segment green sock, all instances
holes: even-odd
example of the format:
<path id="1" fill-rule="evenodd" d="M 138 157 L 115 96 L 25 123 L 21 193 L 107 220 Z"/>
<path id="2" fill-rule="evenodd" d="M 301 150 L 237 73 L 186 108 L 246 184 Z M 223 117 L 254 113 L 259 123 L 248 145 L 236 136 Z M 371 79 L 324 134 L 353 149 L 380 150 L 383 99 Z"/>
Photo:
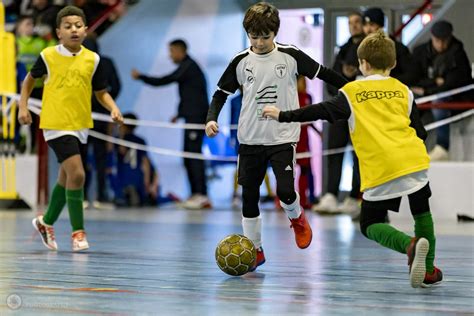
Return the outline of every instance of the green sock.
<path id="1" fill-rule="evenodd" d="M 73 231 L 82 230 L 84 229 L 83 210 L 83 197 L 84 199 L 83 188 L 79 189 L 73 190 L 66 189 L 66 197 L 68 208 L 70 220 Z"/>
<path id="2" fill-rule="evenodd" d="M 432 273 L 434 268 L 435 249 L 436 241 L 434 230 L 434 226 L 431 213 L 426 211 L 425 213 L 414 215 L 415 225 L 415 237 L 422 237 L 426 238 L 429 242 L 429 250 L 426 259 L 426 269 L 428 273 Z"/>
<path id="3" fill-rule="evenodd" d="M 53 189 L 48 207 L 46 212 L 43 217 L 44 223 L 48 225 L 52 225 L 56 222 L 60 215 L 66 203 L 66 192 L 65 188 L 57 183 Z"/>
<path id="4" fill-rule="evenodd" d="M 375 241 L 381 245 L 404 254 L 406 254 L 406 249 L 410 243 L 411 237 L 402 232 L 387 224 L 380 223 L 370 225 L 367 229 L 367 235 L 370 239 Z"/>

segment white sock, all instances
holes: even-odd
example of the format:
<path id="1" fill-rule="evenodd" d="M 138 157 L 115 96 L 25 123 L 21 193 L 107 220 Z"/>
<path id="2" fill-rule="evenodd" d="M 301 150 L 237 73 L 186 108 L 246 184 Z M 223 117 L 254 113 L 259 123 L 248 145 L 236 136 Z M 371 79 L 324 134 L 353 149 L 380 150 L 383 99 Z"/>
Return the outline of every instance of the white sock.
<path id="1" fill-rule="evenodd" d="M 261 231 L 262 229 L 261 216 L 259 215 L 258 217 L 254 218 L 247 218 L 243 217 L 242 220 L 243 234 L 253 242 L 256 248 L 257 249 L 261 247 L 262 245 Z"/>
<path id="2" fill-rule="evenodd" d="M 281 201 L 280 200 L 280 204 L 290 219 L 295 219 L 300 217 L 301 213 L 300 198 L 298 192 L 294 192 L 296 193 L 296 199 L 293 203 L 289 205 L 284 203 Z"/>

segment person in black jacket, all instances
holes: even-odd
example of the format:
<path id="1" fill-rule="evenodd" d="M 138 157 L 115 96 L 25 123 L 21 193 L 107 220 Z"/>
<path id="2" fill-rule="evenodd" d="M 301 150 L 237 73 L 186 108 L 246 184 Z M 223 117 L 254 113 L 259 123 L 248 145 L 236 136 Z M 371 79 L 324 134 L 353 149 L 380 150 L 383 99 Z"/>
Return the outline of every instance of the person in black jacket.
<path id="1" fill-rule="evenodd" d="M 467 85 L 472 83 L 471 70 L 471 65 L 463 47 L 463 43 L 453 36 L 453 29 L 452 24 L 443 20 L 435 23 L 431 29 L 431 39 L 427 42 L 418 46 L 414 50 L 414 57 L 420 72 L 422 76 L 420 80 L 412 89 L 418 96 L 431 95 Z M 437 137 L 436 145 L 430 153 L 431 160 L 447 160 L 449 147 L 449 124 L 440 127 L 436 129 Z M 451 111 L 447 109 L 432 109 L 433 116 L 436 121 L 449 117 L 451 115 Z M 443 101 L 465 100 L 467 98 L 472 97 L 471 93 L 465 93 L 463 94 L 443 99 Z"/>
<path id="2" fill-rule="evenodd" d="M 95 199 L 93 203 L 94 208 L 101 209 L 109 209 L 113 207 L 108 196 L 108 187 L 106 182 L 107 164 L 107 152 L 111 152 L 113 148 L 110 143 L 90 136 L 88 146 L 92 147 L 97 179 L 96 187 L 97 191 Z M 114 62 L 108 57 L 101 55 L 101 61 L 107 80 L 107 89 L 112 98 L 117 98 L 121 88 L 121 83 Z M 95 120 L 93 130 L 103 134 L 110 135 L 112 126 L 107 122 Z M 92 167 L 85 162 L 87 166 L 85 166 L 86 176 L 84 195 L 85 206 L 88 206 L 88 191 L 91 181 Z M 90 35 L 83 41 L 83 46 L 99 54 L 99 46 L 94 35 Z M 107 110 L 102 107 L 96 98 L 92 95 L 92 112 L 107 114 Z"/>
<path id="3" fill-rule="evenodd" d="M 419 79 L 419 74 L 416 70 L 416 64 L 408 48 L 393 37 L 390 38 L 395 42 L 396 54 L 396 64 L 395 68 L 391 70 L 390 76 L 394 77 L 406 85 L 410 86 L 416 83 Z M 385 24 L 385 16 L 382 10 L 376 7 L 368 8 L 364 13 L 364 32 L 368 35 L 378 31 L 378 30 L 383 28 Z"/>
<path id="4" fill-rule="evenodd" d="M 337 201 L 342 171 L 342 166 L 344 153 L 329 155 L 327 158 L 327 190 L 318 203 L 312 207 L 312 211 L 324 213 L 345 213 L 350 214 L 353 218 L 357 218 L 360 213 L 360 207 L 358 201 L 360 186 L 360 180 L 357 156 L 353 153 L 353 164 L 352 187 L 351 191 L 349 195 L 339 207 Z M 357 49 L 365 35 L 363 31 L 363 18 L 361 13 L 357 12 L 353 12 L 349 14 L 349 29 L 351 36 L 345 44 L 340 49 L 337 55 L 332 69 L 343 75 L 349 81 L 354 81 L 360 73 L 358 69 L 359 66 L 357 54 Z M 350 144 L 349 130 L 347 122 L 343 121 L 339 121 L 327 126 L 328 137 L 327 146 L 328 150 L 344 147 Z M 334 96 L 338 94 L 338 89 L 330 85 L 326 85 L 329 94 Z"/>
<path id="5" fill-rule="evenodd" d="M 203 72 L 199 66 L 187 53 L 187 45 L 182 39 L 177 39 L 169 42 L 170 57 L 174 63 L 178 65 L 177 69 L 171 73 L 162 77 L 151 77 L 142 74 L 135 69 L 131 71 L 132 78 L 153 86 L 159 86 L 177 82 L 179 87 L 179 91 L 180 101 L 177 115 L 171 120 L 175 123 L 178 118 L 183 118 L 186 123 L 205 124 L 209 103 L 206 80 Z M 207 196 L 207 187 L 205 173 L 204 160 L 184 158 L 184 163 L 191 189 L 192 196 L 182 205 L 186 208 L 193 209 L 198 209 L 211 208 L 211 204 Z M 194 130 L 186 129 L 184 135 L 184 152 L 201 153 L 204 134 L 204 130 Z"/>

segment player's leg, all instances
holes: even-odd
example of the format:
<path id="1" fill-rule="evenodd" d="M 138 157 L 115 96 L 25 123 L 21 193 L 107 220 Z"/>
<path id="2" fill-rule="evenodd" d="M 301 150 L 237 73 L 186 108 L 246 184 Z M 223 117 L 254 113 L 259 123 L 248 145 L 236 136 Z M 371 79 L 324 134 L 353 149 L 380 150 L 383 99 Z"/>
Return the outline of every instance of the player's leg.
<path id="1" fill-rule="evenodd" d="M 250 239 L 254 244 L 257 250 L 257 257 L 256 264 L 252 271 L 256 269 L 257 266 L 261 265 L 265 262 L 265 258 L 262 246 L 262 222 L 258 205 L 260 197 L 260 186 L 264 178 L 268 162 L 262 152 L 263 146 L 254 146 L 242 145 L 239 149 L 238 166 L 238 182 L 242 187 L 242 225 L 244 235 Z"/>
<path id="2" fill-rule="evenodd" d="M 426 269 L 426 257 L 429 247 L 429 242 L 424 238 L 413 238 L 400 231 L 388 224 L 384 223 L 388 208 L 389 210 L 398 211 L 400 205 L 401 197 L 382 201 L 369 201 L 363 200 L 362 205 L 360 223 L 362 234 L 368 238 L 378 243 L 383 246 L 401 253 L 407 254 L 410 274 L 410 282 L 413 287 L 420 287 L 425 275 Z"/>
<path id="3" fill-rule="evenodd" d="M 66 204 L 66 173 L 61 164 L 59 170 L 57 183 L 55 185 L 51 194 L 51 195 L 47 210 L 43 217 L 44 223 L 51 226 L 56 222 L 60 215 L 63 209 Z"/>
<path id="4" fill-rule="evenodd" d="M 80 143 L 79 139 L 73 136 L 64 136 L 64 149 L 65 147 L 69 156 L 61 163 L 65 171 L 67 180 L 66 183 L 66 201 L 68 208 L 70 221 L 72 228 L 72 243 L 73 251 L 81 251 L 89 248 L 84 229 L 83 203 L 84 195 L 83 189 L 85 178 L 85 171 L 83 165 L 83 159 L 85 159 L 87 152 L 87 145 Z"/>
<path id="5" fill-rule="evenodd" d="M 426 259 L 426 274 L 422 286 L 428 287 L 434 284 L 441 282 L 443 277 L 442 271 L 434 266 L 436 239 L 434 229 L 434 225 L 431 212 L 430 213 L 429 199 L 431 196 L 431 191 L 428 183 L 427 185 L 418 191 L 413 193 L 408 196 L 411 211 L 415 222 L 415 226 L 414 228 L 416 237 L 422 237 L 427 239 L 429 243 L 429 250 Z"/>
<path id="6" fill-rule="evenodd" d="M 267 153 L 274 173 L 276 178 L 277 186 L 277 196 L 279 197 L 281 205 L 291 222 L 291 226 L 294 230 L 296 242 L 299 248 L 303 249 L 308 247 L 310 245 L 312 238 L 312 231 L 300 203 L 299 194 L 295 191 L 294 182 L 295 154 L 296 155 L 294 144 L 284 144 L 282 145 L 272 146 L 267 148 Z"/>
<path id="7" fill-rule="evenodd" d="M 48 146 L 52 148 L 60 164 L 57 182 L 51 194 L 48 206 L 46 213 L 33 219 L 32 223 L 34 227 L 40 234 L 43 244 L 49 249 L 54 250 L 58 250 L 53 226 L 59 217 L 66 203 L 66 173 L 62 165 L 64 158 L 64 153 L 62 141 L 62 137 L 48 141 Z"/>

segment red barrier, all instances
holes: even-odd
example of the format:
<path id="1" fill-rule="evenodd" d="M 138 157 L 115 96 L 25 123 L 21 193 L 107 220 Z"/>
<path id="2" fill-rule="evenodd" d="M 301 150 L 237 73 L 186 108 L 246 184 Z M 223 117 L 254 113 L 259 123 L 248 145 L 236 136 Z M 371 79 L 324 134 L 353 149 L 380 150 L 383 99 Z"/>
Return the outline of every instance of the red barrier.
<path id="1" fill-rule="evenodd" d="M 424 110 L 429 109 L 435 108 L 436 109 L 443 109 L 460 110 L 464 110 L 473 109 L 474 107 L 474 102 L 441 102 L 437 103 L 427 102 L 429 103 L 425 103 L 417 105 L 418 109 Z"/>

